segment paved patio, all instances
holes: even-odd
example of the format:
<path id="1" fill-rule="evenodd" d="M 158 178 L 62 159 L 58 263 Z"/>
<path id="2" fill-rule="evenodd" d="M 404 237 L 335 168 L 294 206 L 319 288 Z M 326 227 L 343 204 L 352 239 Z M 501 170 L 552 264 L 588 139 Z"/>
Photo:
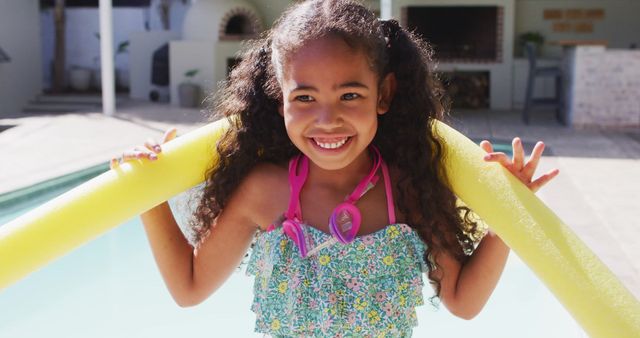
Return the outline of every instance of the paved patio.
<path id="1" fill-rule="evenodd" d="M 640 261 L 634 259 L 640 251 L 640 215 L 637 197 L 640 192 L 640 129 L 616 130 L 577 130 L 556 125 L 551 114 L 536 114 L 530 126 L 523 125 L 517 112 L 467 111 L 453 113 L 453 125 L 471 138 L 504 141 L 520 136 L 528 149 L 538 140 L 544 140 L 551 155 L 544 157 L 540 165 L 540 173 L 556 168 L 560 169 L 560 176 L 537 193 L 610 268 L 640 300 Z M 171 126 L 177 127 L 179 135 L 201 126 L 205 120 L 200 111 L 131 100 L 122 103 L 114 117 L 108 117 L 96 112 L 55 115 L 31 115 L 23 114 L 0 119 L 0 156 L 3 160 L 0 170 L 0 194 L 105 162 L 136 144 L 142 144 L 149 136 L 157 139 Z"/>

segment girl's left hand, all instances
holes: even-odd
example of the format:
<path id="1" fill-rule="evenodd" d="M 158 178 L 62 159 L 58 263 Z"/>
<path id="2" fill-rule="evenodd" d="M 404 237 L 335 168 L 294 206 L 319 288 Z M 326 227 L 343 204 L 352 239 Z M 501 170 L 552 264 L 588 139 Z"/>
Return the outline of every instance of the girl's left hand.
<path id="1" fill-rule="evenodd" d="M 537 142 L 527 162 L 524 161 L 524 151 L 522 141 L 517 137 L 512 140 L 513 154 L 512 160 L 504 152 L 493 152 L 493 147 L 489 141 L 483 140 L 479 146 L 489 154 L 485 155 L 484 160 L 490 162 L 497 162 L 501 164 L 514 175 L 532 191 L 535 192 L 560 173 L 558 169 L 554 169 L 534 180 L 532 179 L 544 149 L 544 142 Z"/>

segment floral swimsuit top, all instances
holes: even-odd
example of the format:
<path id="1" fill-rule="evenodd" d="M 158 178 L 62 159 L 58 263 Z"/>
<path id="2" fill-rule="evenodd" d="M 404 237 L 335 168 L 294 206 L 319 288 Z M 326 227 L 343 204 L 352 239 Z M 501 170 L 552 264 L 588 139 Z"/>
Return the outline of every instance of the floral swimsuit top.
<path id="1" fill-rule="evenodd" d="M 389 214 L 389 226 L 370 234 L 356 237 L 353 242 L 347 244 L 337 243 L 323 247 L 303 259 L 296 245 L 284 232 L 280 226 L 271 231 L 263 231 L 257 234 L 247 268 L 247 274 L 255 276 L 252 310 L 256 315 L 255 331 L 278 337 L 409 337 L 417 323 L 415 307 L 423 304 L 423 272 L 427 271 L 423 258 L 426 247 L 415 231 L 405 224 L 396 224 L 388 172 L 383 162 L 383 170 Z M 308 243 L 314 248 L 331 239 L 332 235 L 311 226 L 303 224 Z"/>

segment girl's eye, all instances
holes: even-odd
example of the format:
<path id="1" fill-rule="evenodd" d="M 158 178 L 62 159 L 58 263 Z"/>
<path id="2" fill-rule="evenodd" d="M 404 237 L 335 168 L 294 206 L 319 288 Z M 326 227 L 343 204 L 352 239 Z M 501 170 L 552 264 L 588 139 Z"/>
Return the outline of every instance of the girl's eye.
<path id="1" fill-rule="evenodd" d="M 342 99 L 347 101 L 354 100 L 361 97 L 360 96 L 360 95 L 356 93 L 347 93 L 343 95 L 342 94 Z"/>
<path id="2" fill-rule="evenodd" d="M 296 101 L 305 102 L 310 102 L 314 101 L 312 97 L 309 95 L 298 95 L 300 96 L 296 96 L 294 100 Z"/>

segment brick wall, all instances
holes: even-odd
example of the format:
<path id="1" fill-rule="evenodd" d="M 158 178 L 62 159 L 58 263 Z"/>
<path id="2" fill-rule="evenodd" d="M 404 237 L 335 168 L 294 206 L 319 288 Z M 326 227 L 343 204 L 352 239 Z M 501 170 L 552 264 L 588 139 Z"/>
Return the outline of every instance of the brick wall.
<path id="1" fill-rule="evenodd" d="M 615 127 L 640 126 L 640 50 L 609 50 L 602 47 L 589 47 L 585 46 L 575 48 L 572 98 L 572 125 L 577 126 L 592 126 Z"/>

